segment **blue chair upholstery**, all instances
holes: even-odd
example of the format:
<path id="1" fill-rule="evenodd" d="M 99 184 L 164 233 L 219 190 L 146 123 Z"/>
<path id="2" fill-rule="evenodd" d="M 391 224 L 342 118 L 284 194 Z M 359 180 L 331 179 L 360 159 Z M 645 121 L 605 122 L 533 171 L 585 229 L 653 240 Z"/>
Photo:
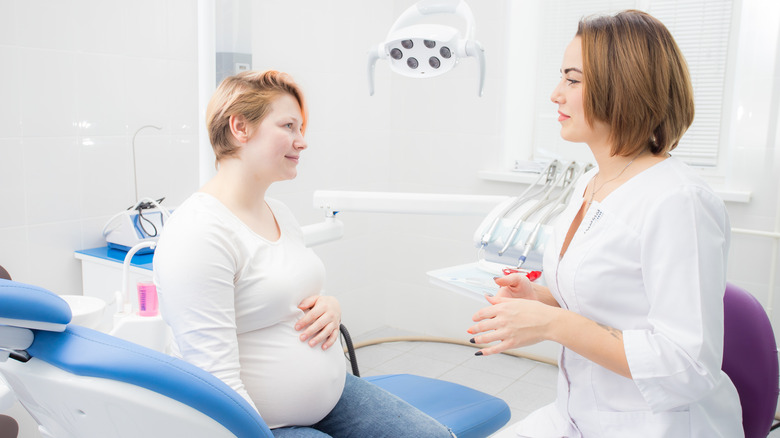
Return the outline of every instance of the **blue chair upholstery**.
<path id="1" fill-rule="evenodd" d="M 441 380 L 406 374 L 396 374 L 364 377 L 369 381 L 406 401 L 448 427 L 460 438 L 483 438 L 498 430 L 510 420 L 511 413 L 507 404 L 501 399 L 465 386 Z"/>
<path id="2" fill-rule="evenodd" d="M 364 377 L 365 379 L 411 404 L 449 428 L 460 438 L 484 438 L 503 427 L 510 419 L 511 413 L 507 403 L 496 397 L 459 384 L 431 378 L 406 374 L 394 374 Z M 340 329 L 343 340 L 346 345 L 353 375 L 360 376 L 355 349 L 349 332 L 342 323 Z"/>

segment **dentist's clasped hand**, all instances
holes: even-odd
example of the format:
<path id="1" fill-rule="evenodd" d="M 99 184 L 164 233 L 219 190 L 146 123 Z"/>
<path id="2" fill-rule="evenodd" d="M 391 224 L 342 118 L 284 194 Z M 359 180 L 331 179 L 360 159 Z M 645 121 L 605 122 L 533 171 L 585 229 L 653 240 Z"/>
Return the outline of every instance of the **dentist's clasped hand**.
<path id="1" fill-rule="evenodd" d="M 489 355 L 499 353 L 511 349 L 534 344 L 549 339 L 552 326 L 560 308 L 548 305 L 543 302 L 545 297 L 537 291 L 532 282 L 524 275 L 515 273 L 502 277 L 496 277 L 495 282 L 501 287 L 495 296 L 486 296 L 487 301 L 492 305 L 481 309 L 473 315 L 472 320 L 477 323 L 468 329 L 468 333 L 475 335 L 471 341 L 478 344 L 498 343 L 478 351 L 476 355 Z"/>

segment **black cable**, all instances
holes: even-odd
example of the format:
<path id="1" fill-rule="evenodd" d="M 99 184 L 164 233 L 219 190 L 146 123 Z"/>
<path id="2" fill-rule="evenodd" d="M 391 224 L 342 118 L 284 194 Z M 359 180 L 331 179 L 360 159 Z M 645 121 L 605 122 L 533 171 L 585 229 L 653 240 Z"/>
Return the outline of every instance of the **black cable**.
<path id="1" fill-rule="evenodd" d="M 352 369 L 352 374 L 357 377 L 360 377 L 355 351 L 350 335 L 347 329 L 344 324 L 340 324 L 340 331 L 343 339 L 346 344 L 349 357 L 350 364 Z"/>
<path id="2" fill-rule="evenodd" d="M 152 221 L 143 216 L 141 205 L 137 208 L 138 214 L 137 223 L 145 234 L 150 237 L 156 237 L 158 233 L 157 227 L 155 225 Z M 142 221 L 145 221 L 149 223 L 153 229 L 153 233 L 148 232 Z"/>
<path id="3" fill-rule="evenodd" d="M 148 237 L 157 237 L 158 233 L 158 230 L 154 223 L 149 219 L 143 216 L 143 209 L 152 209 L 160 206 L 160 205 L 166 197 L 162 197 L 156 201 L 156 204 L 151 202 L 145 201 L 140 203 L 133 206 L 128 207 L 128 210 L 134 208 L 138 212 L 138 216 L 136 223 L 141 229 Z M 153 229 L 153 233 L 148 232 L 142 221 L 145 221 L 149 223 Z M 163 218 L 164 216 L 161 211 L 161 218 L 160 216 L 161 225 L 164 226 L 164 222 Z"/>

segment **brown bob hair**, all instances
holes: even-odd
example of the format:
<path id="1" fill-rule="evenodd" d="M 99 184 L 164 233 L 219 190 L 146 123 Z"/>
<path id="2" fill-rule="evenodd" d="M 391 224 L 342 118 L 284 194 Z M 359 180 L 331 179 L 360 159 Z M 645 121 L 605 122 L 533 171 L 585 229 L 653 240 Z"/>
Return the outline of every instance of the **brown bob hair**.
<path id="1" fill-rule="evenodd" d="M 595 119 L 609 124 L 613 155 L 630 156 L 649 149 L 656 156 L 673 150 L 694 119 L 694 106 L 693 91 L 686 62 L 670 32 L 659 20 L 644 12 L 636 10 L 626 10 L 611 16 L 586 17 L 580 20 L 576 36 L 581 37 L 583 60 L 583 103 L 587 122 L 592 125 Z"/>
<path id="2" fill-rule="evenodd" d="M 207 106 L 206 115 L 207 128 L 217 163 L 223 158 L 235 155 L 238 147 L 232 140 L 229 122 L 230 117 L 236 115 L 243 115 L 250 126 L 256 127 L 263 118 L 267 115 L 274 100 L 283 94 L 289 94 L 298 101 L 302 115 L 301 133 L 305 133 L 307 121 L 307 110 L 303 94 L 299 87 L 288 74 L 271 70 L 266 71 L 247 71 L 225 78 L 218 87 Z"/>

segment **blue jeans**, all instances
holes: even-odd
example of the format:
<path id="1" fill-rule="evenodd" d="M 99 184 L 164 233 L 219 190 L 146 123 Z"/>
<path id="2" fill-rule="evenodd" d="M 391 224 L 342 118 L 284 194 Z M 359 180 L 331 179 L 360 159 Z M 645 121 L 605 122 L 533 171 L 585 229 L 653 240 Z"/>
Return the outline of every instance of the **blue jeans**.
<path id="1" fill-rule="evenodd" d="M 273 429 L 273 436 L 279 438 L 324 438 L 328 437 L 381 438 L 417 437 L 434 438 L 450 438 L 454 436 L 448 429 L 426 414 L 392 394 L 375 385 L 348 373 L 346 377 L 345 386 L 340 399 L 331 412 L 319 422 L 311 426 L 305 427 L 296 426 Z"/>

